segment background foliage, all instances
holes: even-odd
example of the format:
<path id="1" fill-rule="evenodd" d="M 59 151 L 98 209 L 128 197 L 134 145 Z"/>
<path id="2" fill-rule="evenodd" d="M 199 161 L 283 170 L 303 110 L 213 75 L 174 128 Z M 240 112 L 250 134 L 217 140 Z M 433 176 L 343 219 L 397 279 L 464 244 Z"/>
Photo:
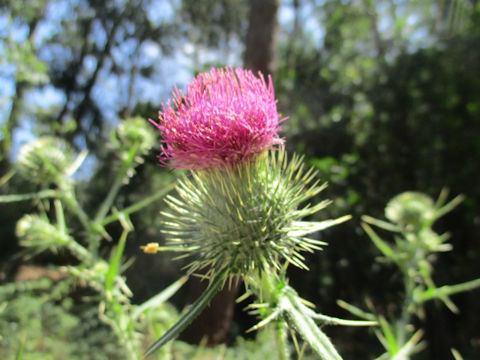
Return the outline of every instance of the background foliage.
<path id="1" fill-rule="evenodd" d="M 480 274 L 479 161 L 480 149 L 480 2 L 476 0 L 421 0 L 402 1 L 380 0 L 283 0 L 272 7 L 277 20 L 273 74 L 280 111 L 288 117 L 283 130 L 288 149 L 302 153 L 330 184 L 327 195 L 335 201 L 325 218 L 350 213 L 355 219 L 326 233 L 329 249 L 308 259 L 311 272 L 292 271 L 291 277 L 302 296 L 317 304 L 325 314 L 346 315 L 335 303 L 338 298 L 362 306 L 367 296 L 376 304 L 384 304 L 384 312 L 393 311 L 402 284 L 393 270 L 375 263 L 376 250 L 360 228 L 360 215 L 367 213 L 380 219 L 387 200 L 405 190 L 417 190 L 436 197 L 445 185 L 455 194 L 465 194 L 464 203 L 436 224 L 438 232 L 450 231 L 455 251 L 438 258 L 434 280 L 440 284 L 471 280 Z M 78 150 L 89 149 L 85 170 L 78 175 L 78 198 L 87 212 L 95 210 L 109 188 L 116 158 L 109 144 L 111 130 L 129 116 L 154 117 L 175 83 L 182 87 L 192 75 L 213 65 L 241 65 L 251 19 L 248 1 L 134 0 L 100 2 L 88 0 L 0 1 L 0 190 L 1 194 L 27 192 L 37 190 L 10 172 L 20 144 L 38 135 L 55 135 L 63 138 Z M 480 295 L 478 291 L 453 297 L 462 312 L 456 316 L 432 303 L 427 305 L 424 326 L 429 347 L 418 359 L 451 359 L 449 348 L 456 347 L 467 360 L 480 356 L 480 332 L 476 323 Z M 180 264 L 170 262 L 168 256 L 147 257 L 138 253 L 138 245 L 159 240 L 158 212 L 162 202 L 157 202 L 131 218 L 136 230 L 130 235 L 126 251 L 138 259 L 126 272 L 135 303 L 147 299 L 178 277 Z M 11 282 L 24 260 L 16 255 L 20 249 L 14 234 L 15 222 L 34 208 L 30 203 L 0 205 L 1 252 L 0 269 L 1 282 Z M 121 209 L 171 183 L 175 174 L 156 165 L 154 149 L 136 169 L 137 174 L 120 192 L 114 205 Z M 346 358 L 369 359 L 382 352 L 373 335 L 366 329 L 331 329 L 329 333 Z M 44 266 L 68 264 L 73 260 L 64 254 L 43 254 L 28 261 Z M 232 340 L 253 321 L 237 313 L 230 332 Z M 73 328 L 78 319 L 46 307 L 47 318 L 61 316 L 65 324 L 63 332 Z M 27 295 L 17 298 L 16 304 L 33 302 Z M 119 235 L 122 228 L 111 225 L 108 232 Z M 176 306 L 183 306 L 185 296 L 176 296 Z M 51 335 L 62 339 L 63 334 L 45 332 L 46 342 Z M 100 250 L 107 256 L 108 246 Z M 61 311 L 72 307 L 67 303 Z"/>

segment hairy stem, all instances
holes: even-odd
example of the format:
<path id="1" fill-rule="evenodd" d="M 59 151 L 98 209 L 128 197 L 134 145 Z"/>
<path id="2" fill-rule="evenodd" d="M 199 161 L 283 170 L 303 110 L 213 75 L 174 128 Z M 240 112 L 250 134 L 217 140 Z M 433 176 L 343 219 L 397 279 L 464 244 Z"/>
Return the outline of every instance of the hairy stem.
<path id="1" fill-rule="evenodd" d="M 162 198 L 176 186 L 175 181 L 173 183 L 160 190 L 154 194 L 124 209 L 118 213 L 114 213 L 105 218 L 101 223 L 102 227 L 103 226 L 107 225 L 119 219 L 120 213 L 122 213 L 125 215 L 129 215 L 138 211 L 144 208 L 154 202 Z"/>
<path id="2" fill-rule="evenodd" d="M 284 320 L 280 318 L 281 319 L 277 319 L 274 325 L 275 336 L 276 348 L 277 348 L 279 357 L 277 358 L 280 360 L 289 360 L 289 353 L 287 337 L 286 328 L 286 324 Z"/>
<path id="3" fill-rule="evenodd" d="M 267 302 L 273 306 L 278 306 L 279 296 L 279 292 L 284 286 L 285 281 L 279 278 L 275 271 L 270 271 L 266 270 L 262 275 L 258 282 L 260 285 L 261 302 Z M 276 347 L 278 354 L 278 359 L 283 360 L 289 360 L 289 353 L 286 330 L 287 324 L 282 316 L 277 316 L 272 326 L 274 332 Z"/>

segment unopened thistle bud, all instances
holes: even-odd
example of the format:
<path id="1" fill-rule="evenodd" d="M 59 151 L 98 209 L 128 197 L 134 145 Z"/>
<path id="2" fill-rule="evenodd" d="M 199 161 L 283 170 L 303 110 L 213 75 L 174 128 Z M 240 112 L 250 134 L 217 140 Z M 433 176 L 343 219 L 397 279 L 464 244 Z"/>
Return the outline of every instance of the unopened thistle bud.
<path id="1" fill-rule="evenodd" d="M 133 148 L 135 148 L 137 155 L 145 155 L 153 146 L 155 141 L 155 136 L 149 124 L 141 117 L 135 117 L 123 120 L 119 125 L 116 131 L 116 135 L 113 140 L 122 154 L 121 157 L 127 157 Z M 141 158 L 136 157 L 137 162 L 141 162 Z"/>
<path id="2" fill-rule="evenodd" d="M 25 215 L 16 223 L 16 234 L 20 240 L 20 244 L 23 246 L 32 248 L 36 252 L 41 252 L 48 249 L 55 250 L 67 246 L 72 240 L 69 235 L 63 232 L 59 231 L 59 229 L 50 223 L 48 219 L 44 216 L 34 214 L 32 215 Z"/>
<path id="3" fill-rule="evenodd" d="M 432 223 L 434 219 L 435 209 L 434 200 L 427 195 L 419 192 L 408 191 L 400 194 L 391 199 L 388 203 L 385 209 L 385 217 L 396 224 L 400 226 L 403 230 L 416 232 L 423 228 L 428 228 Z"/>
<path id="4" fill-rule="evenodd" d="M 42 137 L 22 146 L 20 149 L 16 166 L 19 174 L 30 181 L 46 185 L 53 183 L 58 184 L 64 183 L 71 174 L 73 170 L 72 166 L 75 164 L 75 153 L 71 146 L 62 139 L 51 137 Z"/>
<path id="5" fill-rule="evenodd" d="M 391 199 L 388 203 L 385 209 L 385 217 L 400 227 L 407 241 L 416 243 L 412 251 L 417 251 L 418 245 L 424 248 L 429 252 L 448 251 L 452 249 L 451 245 L 445 242 L 449 238 L 448 234 L 437 234 L 432 228 L 435 220 L 440 216 L 451 210 L 462 201 L 463 197 L 458 196 L 442 208 L 442 201 L 446 200 L 447 192 L 442 192 L 445 197 L 443 200 L 441 195 L 435 203 L 432 198 L 425 194 L 419 192 L 409 191 L 400 194 Z"/>

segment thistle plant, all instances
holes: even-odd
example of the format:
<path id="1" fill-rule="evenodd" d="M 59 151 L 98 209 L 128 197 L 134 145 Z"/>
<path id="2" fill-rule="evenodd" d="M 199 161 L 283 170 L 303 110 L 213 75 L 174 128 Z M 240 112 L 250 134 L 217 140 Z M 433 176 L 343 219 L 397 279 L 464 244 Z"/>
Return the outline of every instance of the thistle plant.
<path id="1" fill-rule="evenodd" d="M 72 147 L 61 139 L 50 137 L 42 137 L 24 145 L 20 150 L 15 166 L 16 172 L 25 179 L 37 185 L 39 190 L 32 193 L 0 196 L 0 203 L 33 200 L 38 207 L 38 212 L 24 215 L 16 224 L 16 232 L 20 243 L 31 256 L 46 251 L 70 253 L 75 259 L 71 265 L 61 267 L 62 273 L 69 275 L 49 289 L 53 301 L 63 297 L 75 286 L 85 287 L 93 291 L 91 298 L 98 309 L 98 318 L 108 324 L 123 350 L 124 358 L 134 360 L 140 358 L 142 353 L 141 332 L 147 325 L 151 328 L 161 328 L 170 325 L 176 313 L 170 309 L 170 320 L 160 313 L 164 310 L 164 303 L 186 280 L 185 276 L 143 304 L 133 305 L 130 301 L 132 294 L 122 274 L 125 267 L 123 256 L 128 236 L 134 230 L 129 215 L 162 198 L 171 188 L 164 188 L 146 198 L 124 209 L 115 209 L 113 205 L 120 189 L 134 175 L 136 167 L 143 162 L 143 158 L 154 145 L 155 135 L 150 126 L 145 120 L 137 118 L 125 119 L 112 134 L 111 148 L 117 155 L 116 175 L 105 197 L 93 214 L 87 212 L 77 198 L 76 182 L 72 175 L 81 166 L 87 155 L 85 151 L 76 154 Z M 100 242 L 113 240 L 105 228 L 108 224 L 119 221 L 123 231 L 109 259 L 105 259 L 99 251 Z M 161 314 L 163 320 L 154 326 L 150 326 L 152 319 L 158 319 Z M 8 300 L 0 297 L 0 304 L 9 304 Z M 165 351 L 162 358 L 168 358 L 168 351 Z M 0 296 L 5 293 L 0 286 Z"/>
<path id="2" fill-rule="evenodd" d="M 185 94 L 178 90 L 174 91 L 174 101 L 167 103 L 159 114 L 158 123 L 152 121 L 160 131 L 163 138 L 160 164 L 191 171 L 177 182 L 176 196 L 170 195 L 165 199 L 170 209 L 162 213 L 166 245 L 153 244 L 144 251 L 151 252 L 166 250 L 179 252 L 190 261 L 186 267 L 187 274 L 202 274 L 209 282 L 207 289 L 178 322 L 148 349 L 147 355 L 152 353 L 179 333 L 197 316 L 221 287 L 234 281 L 244 280 L 248 295 L 255 295 L 258 301 L 248 307 L 261 318 L 254 330 L 271 323 L 277 334 L 279 359 L 288 359 L 289 351 L 286 340 L 287 328 L 298 332 L 322 359 L 342 359 L 333 345 L 316 323 L 371 325 L 373 322 L 356 322 L 332 318 L 313 312 L 288 283 L 286 271 L 289 264 L 308 270 L 303 253 L 318 250 L 327 244 L 308 235 L 348 220 L 349 216 L 323 221 L 306 221 L 302 219 L 312 215 L 329 205 L 328 199 L 313 206 L 314 198 L 326 187 L 318 180 L 316 171 L 306 167 L 301 157 L 294 155 L 289 158 L 283 148 L 283 141 L 278 134 L 282 120 L 277 110 L 272 80 L 246 70 L 226 68 L 199 74 L 188 86 Z"/>
<path id="3" fill-rule="evenodd" d="M 396 266 L 402 275 L 404 292 L 403 299 L 399 305 L 400 312 L 389 317 L 375 313 L 374 305 L 369 302 L 370 313 L 340 300 L 339 305 L 356 315 L 365 319 L 378 322 L 380 327 L 376 332 L 377 337 L 384 347 L 386 352 L 377 359 L 409 360 L 411 356 L 423 349 L 426 344 L 422 341 L 423 329 L 415 329 L 413 322 L 414 318 L 422 319 L 424 315 L 424 306 L 427 301 L 438 300 L 444 303 L 451 312 L 457 313 L 458 309 L 450 298 L 454 294 L 472 290 L 480 287 L 480 279 L 473 280 L 453 285 L 437 286 L 433 281 L 434 263 L 438 253 L 452 250 L 452 245 L 447 242 L 449 234 L 437 234 L 432 228 L 436 220 L 452 210 L 462 202 L 463 196 L 458 196 L 447 203 L 448 191 L 443 189 L 437 201 L 422 193 L 410 191 L 399 194 L 389 201 L 385 209 L 385 217 L 390 221 L 386 221 L 367 216 L 362 216 L 362 227 L 383 256 L 383 260 Z M 370 225 L 373 225 L 394 234 L 394 243 L 383 240 Z"/>

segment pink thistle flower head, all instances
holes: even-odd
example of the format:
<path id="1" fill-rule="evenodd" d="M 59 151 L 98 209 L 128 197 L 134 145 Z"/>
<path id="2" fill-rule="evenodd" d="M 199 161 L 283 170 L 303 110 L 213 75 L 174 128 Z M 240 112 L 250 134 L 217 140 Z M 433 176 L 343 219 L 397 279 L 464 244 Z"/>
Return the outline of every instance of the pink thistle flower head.
<path id="1" fill-rule="evenodd" d="M 284 143 L 278 134 L 282 120 L 277 110 L 272 81 L 270 75 L 267 82 L 261 74 L 257 78 L 250 70 L 228 68 L 213 69 L 209 72 L 199 74 L 188 86 L 185 95 L 176 88 L 173 102 L 168 102 L 159 113 L 159 123 L 153 122 L 161 132 L 163 139 L 162 149 L 159 159 L 162 164 L 176 168 L 193 169 L 219 168 L 247 161 L 275 145 Z"/>

